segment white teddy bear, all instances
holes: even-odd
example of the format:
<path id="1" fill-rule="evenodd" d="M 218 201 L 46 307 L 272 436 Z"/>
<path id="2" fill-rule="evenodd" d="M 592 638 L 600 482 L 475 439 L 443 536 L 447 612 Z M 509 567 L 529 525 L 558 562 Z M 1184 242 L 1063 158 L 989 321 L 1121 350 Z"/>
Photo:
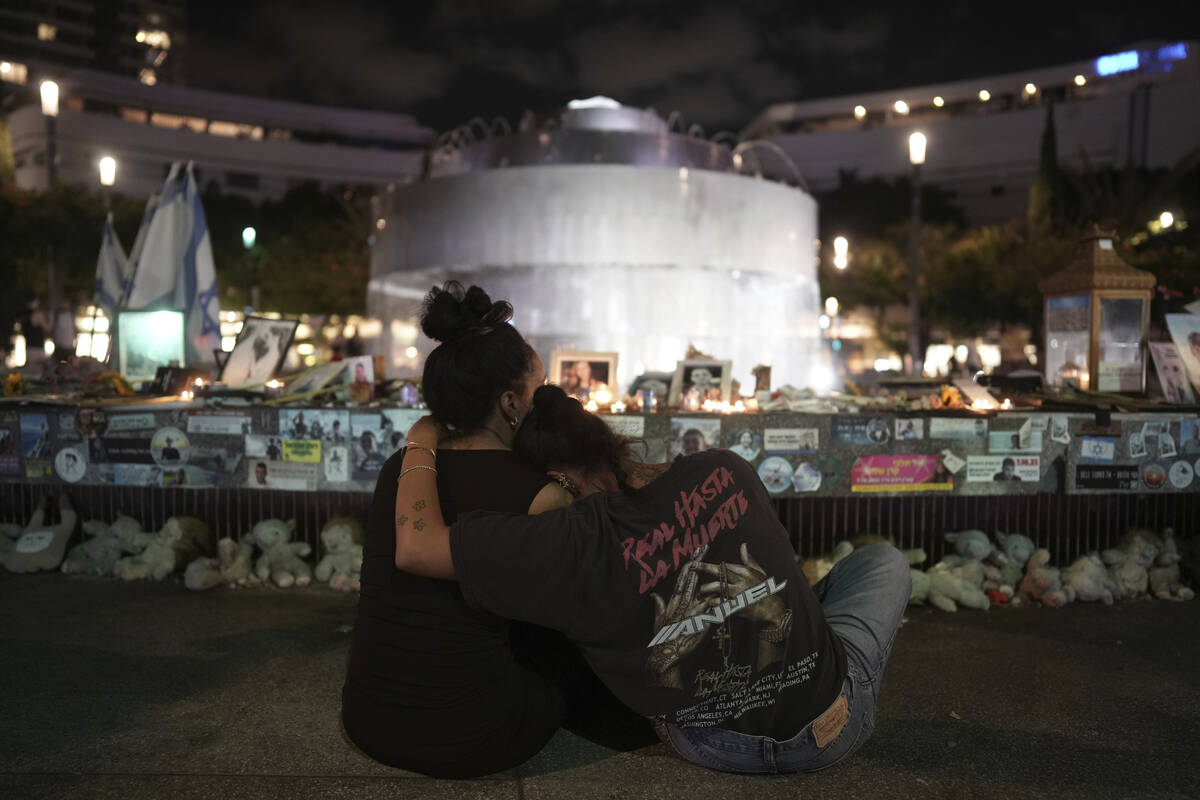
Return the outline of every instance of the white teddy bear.
<path id="1" fill-rule="evenodd" d="M 0 559 L 0 563 L 9 571 L 23 573 L 57 569 L 63 560 L 67 544 L 74 532 L 78 517 L 68 496 L 64 494 L 58 499 L 59 523 L 47 524 L 46 519 L 49 508 L 49 498 L 43 497 L 24 529 L 8 551 Z"/>
<path id="2" fill-rule="evenodd" d="M 114 575 L 124 580 L 136 580 L 149 578 L 159 582 L 175 571 L 178 565 L 207 550 L 209 531 L 208 526 L 201 520 L 189 517 L 170 517 L 156 534 L 141 533 L 137 537 L 137 544 L 145 546 L 141 552 L 135 555 L 119 559 L 114 566 Z"/>
<path id="3" fill-rule="evenodd" d="M 1114 600 L 1122 596 L 1122 590 L 1105 567 L 1098 553 L 1093 551 L 1078 558 L 1062 572 L 1062 585 L 1074 591 L 1077 600 L 1083 602 L 1102 602 L 1106 605 L 1111 605 Z"/>
<path id="4" fill-rule="evenodd" d="M 363 532 L 359 519 L 344 516 L 331 518 L 323 528 L 320 535 L 323 548 L 325 554 L 315 567 L 314 578 L 319 582 L 328 583 L 332 589 L 343 591 L 357 591 L 360 587 L 360 578 L 363 556 L 362 540 Z"/>
<path id="5" fill-rule="evenodd" d="M 91 537 L 70 549 L 61 567 L 61 571 L 68 574 L 80 573 L 111 577 L 118 559 L 140 551 L 139 534 L 143 534 L 141 522 L 120 514 L 110 525 L 99 520 L 87 520 L 82 526 L 84 535 Z"/>
<path id="6" fill-rule="evenodd" d="M 207 557 L 194 559 L 185 569 L 184 580 L 186 588 L 194 590 L 204 590 L 220 585 L 241 585 L 246 583 L 252 574 L 252 568 L 254 544 L 248 537 L 239 542 L 225 536 L 217 542 L 217 558 Z"/>
<path id="7" fill-rule="evenodd" d="M 1163 533 L 1161 551 L 1155 563 L 1148 571 L 1150 590 L 1156 598 L 1168 600 L 1190 600 L 1196 596 L 1193 590 L 1183 585 L 1181 581 L 1181 572 L 1179 564 L 1181 558 L 1176 545 L 1173 529 L 1167 528 Z"/>
<path id="8" fill-rule="evenodd" d="M 257 578 L 264 583 L 269 580 L 281 588 L 309 585 L 311 579 L 311 568 L 301 557 L 310 555 L 311 549 L 307 543 L 290 541 L 296 526 L 295 520 L 284 521 L 273 518 L 256 523 L 249 536 L 262 552 L 256 562 L 254 571 Z"/>
<path id="9" fill-rule="evenodd" d="M 1109 568 L 1110 575 L 1120 588 L 1120 597 L 1127 599 L 1139 598 L 1147 593 L 1149 582 L 1148 570 L 1154 563 L 1159 554 L 1162 542 L 1157 535 L 1149 531 L 1135 529 L 1126 534 L 1121 540 L 1117 548 L 1106 550 L 1101 553 L 1102 560 Z"/>

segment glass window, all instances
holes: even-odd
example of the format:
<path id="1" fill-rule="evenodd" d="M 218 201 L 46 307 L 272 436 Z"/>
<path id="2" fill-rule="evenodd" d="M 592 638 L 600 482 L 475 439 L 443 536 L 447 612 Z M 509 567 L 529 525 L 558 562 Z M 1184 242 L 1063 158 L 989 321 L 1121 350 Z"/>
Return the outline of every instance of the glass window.
<path id="1" fill-rule="evenodd" d="M 1100 303 L 1099 362 L 1098 368 L 1097 389 L 1101 391 L 1141 391 L 1143 387 L 1142 325 L 1144 300 L 1139 298 L 1102 298 Z"/>
<path id="2" fill-rule="evenodd" d="M 1089 388 L 1088 364 L 1090 337 L 1089 331 L 1090 315 L 1090 297 L 1085 294 L 1065 297 L 1051 298 L 1047 302 L 1046 337 L 1046 380 L 1055 385 L 1075 384 L 1081 388 Z"/>

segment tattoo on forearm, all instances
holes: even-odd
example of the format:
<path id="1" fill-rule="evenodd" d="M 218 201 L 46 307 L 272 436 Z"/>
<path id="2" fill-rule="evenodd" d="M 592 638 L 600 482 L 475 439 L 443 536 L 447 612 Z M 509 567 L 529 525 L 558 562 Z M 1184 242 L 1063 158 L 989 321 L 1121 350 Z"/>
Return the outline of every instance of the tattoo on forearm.
<path id="1" fill-rule="evenodd" d="M 408 521 L 408 517 L 404 514 L 400 514 L 396 519 L 396 523 L 398 526 L 403 525 Z"/>
<path id="2" fill-rule="evenodd" d="M 423 530 L 426 525 L 425 521 L 421 518 L 416 520 L 413 524 L 413 528 L 418 531 Z"/>
<path id="3" fill-rule="evenodd" d="M 413 511 L 418 511 L 423 510 L 426 506 L 426 502 L 423 500 L 417 500 L 412 507 Z"/>

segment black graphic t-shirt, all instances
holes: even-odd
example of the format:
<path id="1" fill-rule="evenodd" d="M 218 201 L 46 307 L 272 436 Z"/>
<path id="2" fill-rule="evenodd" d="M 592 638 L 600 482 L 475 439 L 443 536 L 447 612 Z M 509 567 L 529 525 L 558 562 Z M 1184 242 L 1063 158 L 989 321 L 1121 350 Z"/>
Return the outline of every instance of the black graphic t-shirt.
<path id="1" fill-rule="evenodd" d="M 623 703 L 641 714 L 683 726 L 712 726 L 781 739 L 789 738 L 828 707 L 837 696 L 846 671 L 844 650 L 825 620 L 820 604 L 800 571 L 786 533 L 760 480 L 744 460 L 727 450 L 712 450 L 678 458 L 660 478 L 632 494 L 594 495 L 563 509 L 535 516 L 481 512 L 464 515 L 451 529 L 452 557 L 466 601 L 497 614 L 561 630 L 578 645 L 595 671 Z"/>

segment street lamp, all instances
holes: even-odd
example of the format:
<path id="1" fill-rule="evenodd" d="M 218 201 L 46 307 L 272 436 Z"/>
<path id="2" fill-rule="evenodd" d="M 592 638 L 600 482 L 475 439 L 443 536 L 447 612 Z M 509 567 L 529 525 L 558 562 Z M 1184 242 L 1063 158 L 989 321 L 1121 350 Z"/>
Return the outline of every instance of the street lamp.
<path id="1" fill-rule="evenodd" d="M 102 188 L 106 210 L 111 210 L 111 189 L 115 182 L 117 163 L 114 157 L 105 155 L 98 161 L 99 177 Z"/>
<path id="2" fill-rule="evenodd" d="M 248 316 L 250 311 L 258 306 L 258 288 L 256 284 L 255 266 L 253 256 L 253 250 L 256 240 L 256 229 L 250 225 L 242 229 L 242 240 L 245 250 L 247 289 L 246 302 L 247 306 L 246 311 Z"/>
<path id="3" fill-rule="evenodd" d="M 842 270 L 846 269 L 848 262 L 848 240 L 843 236 L 837 236 L 834 240 L 834 265 L 837 269 Z"/>
<path id="4" fill-rule="evenodd" d="M 1169 211 L 1163 211 L 1159 217 L 1159 224 L 1161 229 L 1164 230 L 1171 228 L 1174 224 L 1175 219 L 1173 213 Z"/>
<path id="5" fill-rule="evenodd" d="M 909 318 L 908 345 L 911 361 L 911 373 L 917 375 L 923 374 L 923 356 L 920 332 L 921 318 L 919 294 L 919 263 L 921 228 L 920 184 L 921 166 L 925 163 L 927 139 L 922 132 L 913 132 L 909 138 L 909 157 L 912 167 L 911 231 L 909 245 L 909 267 L 908 284 Z"/>

